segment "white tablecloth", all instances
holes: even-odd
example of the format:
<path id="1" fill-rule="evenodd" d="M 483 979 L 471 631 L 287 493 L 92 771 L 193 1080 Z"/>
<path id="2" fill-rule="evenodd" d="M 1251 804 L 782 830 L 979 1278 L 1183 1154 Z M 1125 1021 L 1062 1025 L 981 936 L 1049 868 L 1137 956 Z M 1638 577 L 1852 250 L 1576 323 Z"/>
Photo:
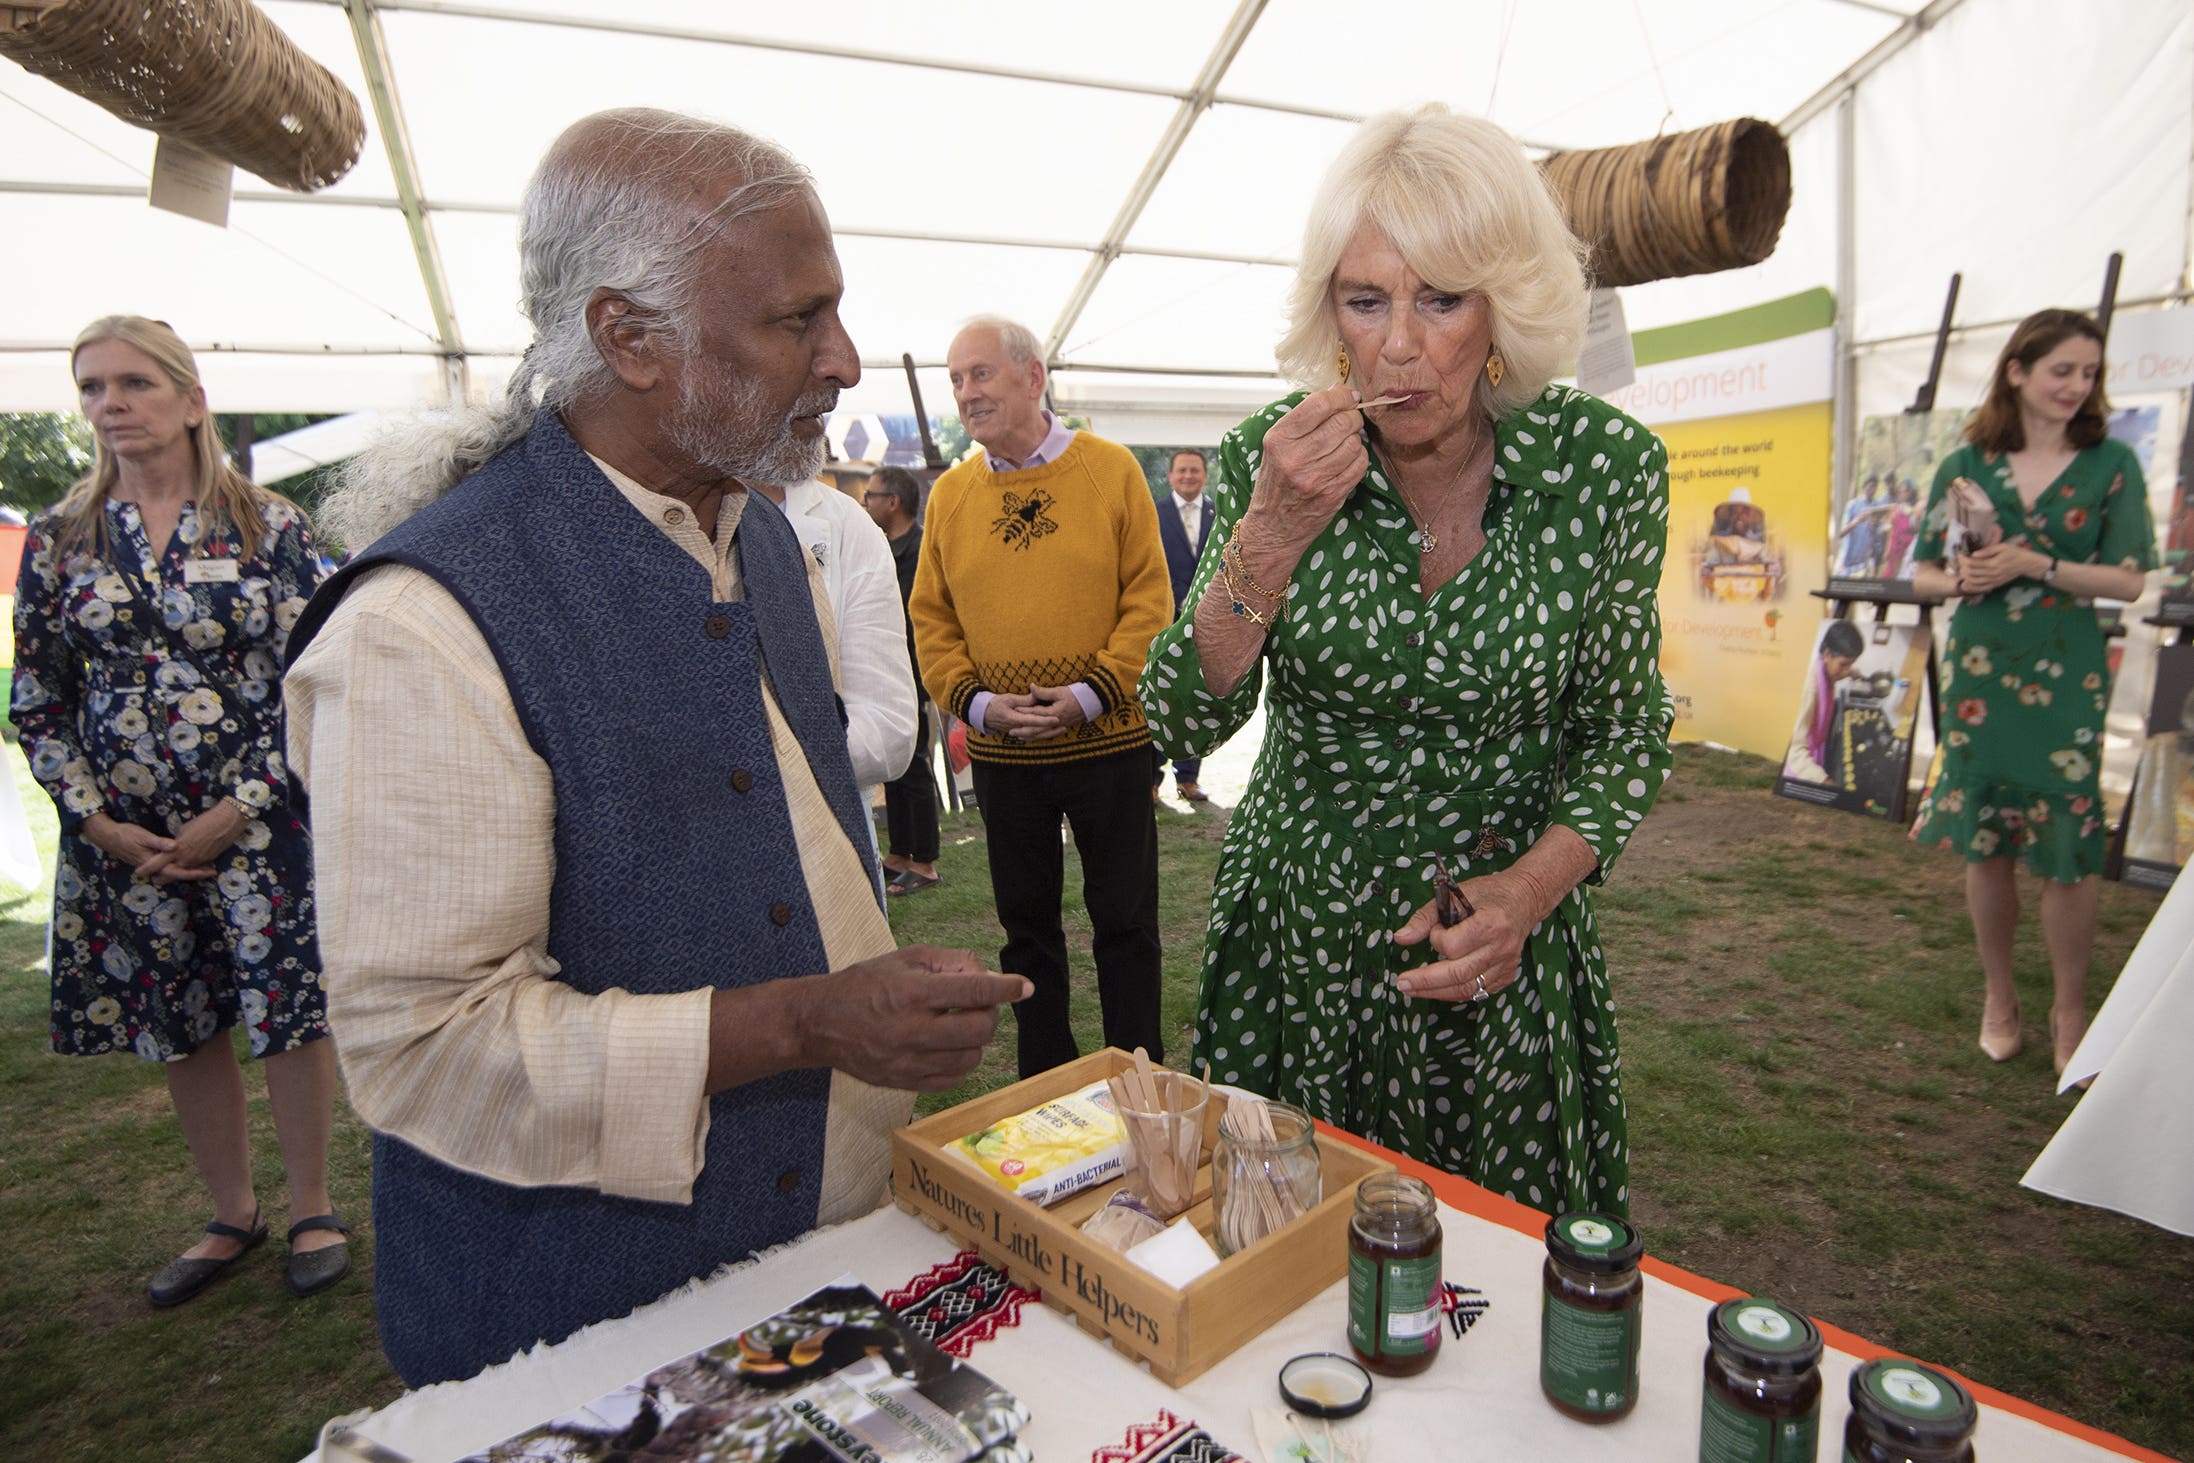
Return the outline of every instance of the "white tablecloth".
<path id="1" fill-rule="evenodd" d="M 2194 1143 L 2187 1142 L 2180 1117 L 2194 1108 L 2194 874 L 2182 874 L 2157 911 L 2063 1075 L 2065 1087 L 2091 1074 L 2096 1079 L 2022 1180 L 2025 1186 L 2066 1199 L 2123 1212 L 2179 1233 L 2194 1235 Z"/>
<path id="2" fill-rule="evenodd" d="M 1542 1243 L 1534 1236 L 1442 1206 L 1445 1278 L 1486 1292 L 1493 1307 L 1460 1342 L 1450 1335 L 1436 1364 L 1419 1378 L 1377 1381 L 1371 1407 L 1356 1421 L 1369 1429 L 1375 1459 L 1563 1459 L 1599 1457 L 1696 1463 L 1708 1299 L 1656 1278 L 1647 1278 L 1640 1403 L 1628 1419 L 1597 1427 L 1564 1418 L 1542 1399 L 1537 1376 Z M 365 1435 L 424 1463 L 456 1459 L 635 1379 L 654 1367 L 732 1334 L 843 1274 L 854 1274 L 881 1294 L 953 1255 L 958 1243 L 889 1208 L 711 1278 L 620 1320 L 601 1324 L 472 1379 L 413 1392 L 355 1424 Z M 1309 1351 L 1346 1351 L 1344 1280 L 1178 1392 L 1046 1307 L 1028 1304 L 1018 1325 L 975 1347 L 966 1360 L 1024 1399 L 1033 1417 L 1023 1436 L 1039 1460 L 1082 1460 L 1164 1409 L 1199 1423 L 1218 1441 L 1255 1460 L 1251 1408 L 1278 1408 L 1277 1373 L 1286 1358 Z M 1989 1463 L 2158 1456 L 2108 1438 L 2114 1449 L 1985 1402 L 1975 1447 Z M 1823 1360 L 1822 1459 L 1838 1456 L 1853 1356 L 1832 1348 Z"/>

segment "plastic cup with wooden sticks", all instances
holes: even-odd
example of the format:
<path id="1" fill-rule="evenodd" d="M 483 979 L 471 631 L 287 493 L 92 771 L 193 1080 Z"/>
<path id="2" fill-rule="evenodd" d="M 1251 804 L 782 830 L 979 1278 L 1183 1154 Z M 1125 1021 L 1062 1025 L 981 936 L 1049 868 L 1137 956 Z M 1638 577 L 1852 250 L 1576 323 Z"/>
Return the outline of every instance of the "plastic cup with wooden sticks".
<path id="1" fill-rule="evenodd" d="M 1132 1167 L 1122 1183 L 1160 1217 L 1170 1219 L 1187 1210 L 1196 1199 L 1196 1182 L 1201 1156 L 1204 1115 L 1209 1095 L 1208 1086 L 1186 1075 L 1154 1069 L 1144 1048 L 1135 1049 L 1135 1063 L 1107 1080 L 1129 1142 Z"/>

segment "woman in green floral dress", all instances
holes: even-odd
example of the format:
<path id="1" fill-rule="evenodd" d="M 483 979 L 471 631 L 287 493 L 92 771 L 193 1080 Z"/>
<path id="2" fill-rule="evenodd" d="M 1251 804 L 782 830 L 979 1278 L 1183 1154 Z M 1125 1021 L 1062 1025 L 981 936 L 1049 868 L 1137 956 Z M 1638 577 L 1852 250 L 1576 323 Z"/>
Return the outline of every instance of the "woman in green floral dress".
<path id="1" fill-rule="evenodd" d="M 1917 555 L 1916 586 L 1922 594 L 1962 596 L 1948 627 L 1940 761 L 1912 832 L 1917 844 L 1958 850 L 1967 861 L 1967 897 L 1987 988 L 1979 1044 L 1991 1060 L 2008 1061 L 2023 1043 L 2011 962 L 2019 902 L 2013 864 L 2021 859 L 2042 879 L 2041 918 L 2055 982 L 2049 1024 L 2059 1073 L 2086 1030 L 2085 982 L 2106 845 L 2098 776 L 2111 680 L 2092 597 L 2136 600 L 2155 561 L 2149 507 L 2139 463 L 2127 446 L 2108 438 L 2101 332 L 2088 316 L 2048 309 L 2021 322 L 1996 363 L 1986 400 L 1966 429 L 1967 443 L 1948 455 L 1937 471 Z M 1982 509 L 1968 520 L 1993 526 L 1998 541 L 1975 548 L 1990 533 L 1953 525 L 1953 504 L 1962 499 Z"/>
<path id="2" fill-rule="evenodd" d="M 1271 405 L 1227 435 L 1217 461 L 1214 526 L 1184 618 L 1155 640 L 1140 690 L 1160 744 L 1187 754 L 1210 751 L 1242 725 L 1267 689 L 1265 742 L 1222 854 L 1206 948 L 1193 1059 L 1213 1078 L 1300 1104 L 1319 1117 L 1540 1208 L 1627 1209 L 1627 1156 L 1612 999 L 1585 886 L 1602 878 L 1667 776 L 1670 704 L 1659 674 L 1656 600 L 1667 522 L 1664 448 L 1650 432 L 1593 397 L 1547 384 L 1574 353 L 1584 301 L 1575 243 L 1516 142 L 1496 127 L 1432 107 L 1369 121 L 1328 173 L 1308 226 L 1281 367 L 1315 389 Z M 1433 878 L 1444 863 L 1471 913 L 1450 928 L 1437 920 Z"/>

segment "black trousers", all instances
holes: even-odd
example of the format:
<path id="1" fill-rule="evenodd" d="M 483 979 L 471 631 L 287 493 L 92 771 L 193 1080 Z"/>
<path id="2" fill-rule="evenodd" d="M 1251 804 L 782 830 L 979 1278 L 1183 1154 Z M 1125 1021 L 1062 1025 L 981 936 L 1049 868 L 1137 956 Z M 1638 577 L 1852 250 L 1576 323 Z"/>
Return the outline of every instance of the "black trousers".
<path id="1" fill-rule="evenodd" d="M 1006 934 L 999 969 L 1030 978 L 1035 993 L 1015 1006 L 1019 1076 L 1026 1078 L 1071 1061 L 1080 1054 L 1069 1023 L 1068 953 L 1061 918 L 1064 870 L 1059 821 L 1066 818 L 1083 864 L 1083 895 L 1093 926 L 1093 944 L 1105 1043 L 1127 1050 L 1145 1046 L 1153 1061 L 1163 1061 L 1155 819 L 1149 793 L 1150 750 L 1140 747 L 1110 756 L 1071 763 L 1003 766 L 976 759 L 971 766 L 979 807 L 986 828 L 991 876 L 999 920 Z"/>
<path id="2" fill-rule="evenodd" d="M 939 854 L 938 796 L 931 765 L 929 709 L 925 703 L 918 710 L 917 744 L 906 773 L 885 785 L 887 847 L 884 852 L 921 864 L 934 864 Z"/>

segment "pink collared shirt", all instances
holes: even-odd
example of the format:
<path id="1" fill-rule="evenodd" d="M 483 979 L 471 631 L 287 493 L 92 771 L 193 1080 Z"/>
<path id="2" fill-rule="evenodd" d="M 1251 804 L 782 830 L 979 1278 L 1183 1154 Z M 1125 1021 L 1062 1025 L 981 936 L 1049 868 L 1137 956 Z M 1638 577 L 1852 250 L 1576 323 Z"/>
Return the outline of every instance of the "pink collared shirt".
<path id="1" fill-rule="evenodd" d="M 1007 473 L 1037 468 L 1056 460 L 1069 448 L 1075 436 L 1075 429 L 1066 426 L 1051 412 L 1047 410 L 1042 413 L 1047 426 L 1046 435 L 1027 459 L 1018 463 L 1008 462 L 985 447 L 985 463 L 993 473 Z"/>

